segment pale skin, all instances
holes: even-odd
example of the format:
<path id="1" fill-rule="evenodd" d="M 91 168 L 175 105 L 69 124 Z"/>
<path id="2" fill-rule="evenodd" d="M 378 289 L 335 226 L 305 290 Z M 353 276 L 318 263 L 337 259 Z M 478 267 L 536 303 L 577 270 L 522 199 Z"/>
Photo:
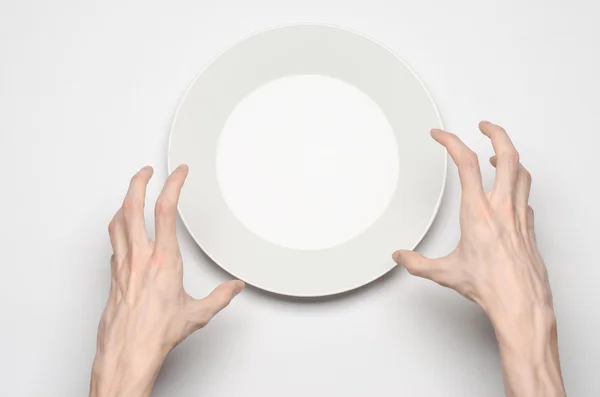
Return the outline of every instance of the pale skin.
<path id="1" fill-rule="evenodd" d="M 478 158 L 456 135 L 440 130 L 431 130 L 432 137 L 446 148 L 458 168 L 462 189 L 460 216 L 461 238 L 455 250 L 443 258 L 428 259 L 413 251 L 396 251 L 393 255 L 394 260 L 414 275 L 426 278 L 454 290 L 480 305 L 491 321 L 499 345 L 506 395 L 512 397 L 565 396 L 559 361 L 556 322 L 546 268 L 536 244 L 533 211 L 528 203 L 531 176 L 519 161 L 519 155 L 505 131 L 493 123 L 481 122 L 478 128 L 490 139 L 496 155 L 489 160 L 497 169 L 492 191 L 484 192 Z M 90 397 L 138 397 L 149 396 L 162 363 L 169 351 L 193 332 L 203 327 L 245 287 L 241 281 L 230 281 L 219 286 L 205 299 L 193 299 L 184 290 L 182 264 L 176 233 L 176 211 L 179 195 L 188 172 L 187 166 L 180 166 L 169 177 L 156 203 L 155 212 L 156 240 L 152 241 L 147 237 L 143 211 L 146 186 L 152 175 L 152 169 L 146 166 L 133 177 L 122 207 L 118 210 L 110 224 L 109 231 L 114 254 L 111 260 L 111 286 L 109 298 L 99 326 L 96 357 L 93 364 Z"/>

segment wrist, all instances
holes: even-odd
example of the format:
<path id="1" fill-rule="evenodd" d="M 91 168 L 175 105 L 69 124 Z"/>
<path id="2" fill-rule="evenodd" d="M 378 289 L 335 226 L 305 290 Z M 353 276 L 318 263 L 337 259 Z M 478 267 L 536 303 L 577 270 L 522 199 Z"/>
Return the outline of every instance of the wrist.
<path id="1" fill-rule="evenodd" d="M 556 319 L 551 304 L 531 304 L 510 310 L 506 308 L 488 313 L 498 341 L 500 355 L 503 365 L 505 384 L 507 395 L 516 396 L 533 396 L 542 395 L 550 397 L 555 396 L 564 396 L 564 388 L 559 363 Z"/>
<path id="2" fill-rule="evenodd" d="M 513 298 L 509 301 L 499 299 L 493 300 L 494 306 L 483 307 L 491 322 L 499 342 L 504 346 L 518 348 L 526 348 L 535 344 L 535 342 L 544 343 L 553 339 L 551 335 L 556 335 L 556 319 L 553 307 L 550 301 L 548 302 L 536 299 L 519 299 Z"/>
<path id="3" fill-rule="evenodd" d="M 164 359 L 164 355 L 145 351 L 133 352 L 126 349 L 99 349 L 93 362 L 90 392 L 90 397 L 145 397 L 149 396 L 161 366 Z"/>

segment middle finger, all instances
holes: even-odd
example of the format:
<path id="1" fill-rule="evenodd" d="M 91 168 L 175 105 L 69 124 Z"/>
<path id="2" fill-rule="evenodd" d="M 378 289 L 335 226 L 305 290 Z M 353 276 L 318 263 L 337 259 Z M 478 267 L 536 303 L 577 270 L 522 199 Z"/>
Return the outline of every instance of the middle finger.
<path id="1" fill-rule="evenodd" d="M 143 246 L 148 244 L 148 240 L 144 218 L 144 209 L 146 190 L 147 185 L 153 174 L 153 169 L 149 165 L 137 172 L 131 180 L 128 192 L 123 202 L 123 214 L 127 228 L 127 233 L 129 244 L 139 246 Z"/>
<path id="2" fill-rule="evenodd" d="M 497 159 L 497 171 L 494 186 L 494 191 L 502 197 L 507 197 L 514 200 L 519 171 L 519 155 L 511 140 L 505 130 L 501 127 L 486 121 L 482 121 L 479 125 L 480 131 L 491 140 Z"/>

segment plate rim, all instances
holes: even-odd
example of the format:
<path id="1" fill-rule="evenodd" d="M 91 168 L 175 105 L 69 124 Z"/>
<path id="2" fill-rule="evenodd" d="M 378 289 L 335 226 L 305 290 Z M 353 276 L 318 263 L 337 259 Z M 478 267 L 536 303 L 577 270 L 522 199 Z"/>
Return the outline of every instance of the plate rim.
<path id="1" fill-rule="evenodd" d="M 417 81 L 425 92 L 435 112 L 439 125 L 443 130 L 443 123 L 438 109 L 431 94 L 421 79 L 411 67 L 397 54 L 390 48 L 374 38 L 353 29 L 334 24 L 315 22 L 293 22 L 276 25 L 252 32 L 229 44 L 208 61 L 195 76 L 187 88 L 179 101 L 170 126 L 167 147 L 167 175 L 173 170 L 171 163 L 171 146 L 174 133 L 174 128 L 181 109 L 190 91 L 197 81 L 209 66 L 213 64 L 219 57 L 240 43 L 257 35 L 282 28 L 300 26 L 317 26 L 337 29 L 358 35 L 382 47 L 402 63 Z M 194 241 L 206 256 L 217 266 L 236 279 L 240 280 L 249 285 L 266 292 L 280 296 L 285 296 L 299 298 L 315 298 L 335 296 L 359 289 L 381 278 L 392 271 L 397 266 L 392 266 L 369 280 L 356 285 L 328 293 L 320 294 L 309 293 L 305 294 L 293 293 L 284 293 L 240 278 L 213 258 L 205 249 L 191 230 L 178 203 L 177 212 L 184 226 Z M 415 250 L 423 240 L 431 228 L 439 212 L 446 188 L 448 164 L 448 153 L 444 149 L 444 164 L 442 184 L 437 202 L 427 225 L 421 235 L 410 250 Z"/>

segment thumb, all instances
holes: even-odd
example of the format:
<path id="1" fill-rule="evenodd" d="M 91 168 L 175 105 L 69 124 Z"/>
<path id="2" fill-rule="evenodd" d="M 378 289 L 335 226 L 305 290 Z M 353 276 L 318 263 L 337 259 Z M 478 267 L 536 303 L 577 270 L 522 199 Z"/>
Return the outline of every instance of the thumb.
<path id="1" fill-rule="evenodd" d="M 393 253 L 392 257 L 397 264 L 406 268 L 409 273 L 413 275 L 430 279 L 435 268 L 435 260 L 426 258 L 418 252 L 406 250 L 398 250 Z"/>
<path id="2" fill-rule="evenodd" d="M 196 311 L 196 319 L 201 327 L 207 324 L 216 314 L 229 305 L 233 298 L 239 294 L 244 289 L 245 285 L 242 281 L 237 280 L 233 280 L 220 285 L 216 288 L 206 297 L 202 299 L 195 300 Z"/>

